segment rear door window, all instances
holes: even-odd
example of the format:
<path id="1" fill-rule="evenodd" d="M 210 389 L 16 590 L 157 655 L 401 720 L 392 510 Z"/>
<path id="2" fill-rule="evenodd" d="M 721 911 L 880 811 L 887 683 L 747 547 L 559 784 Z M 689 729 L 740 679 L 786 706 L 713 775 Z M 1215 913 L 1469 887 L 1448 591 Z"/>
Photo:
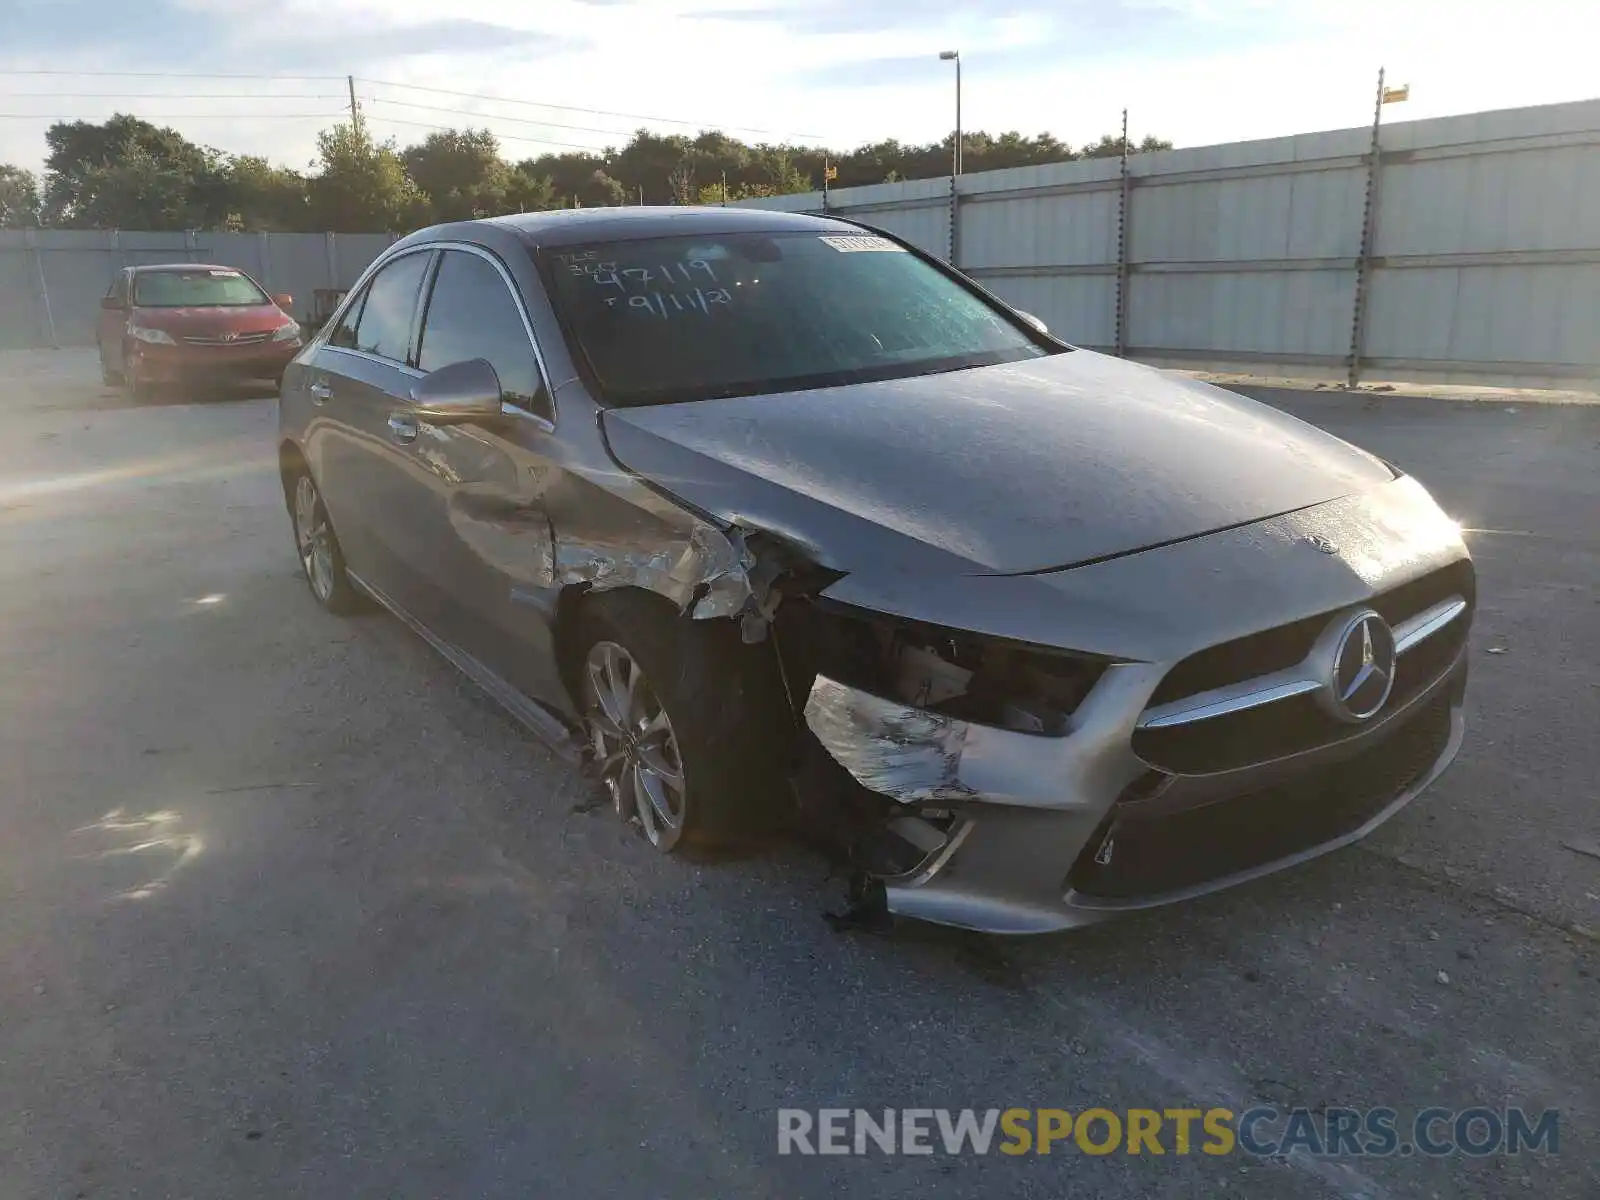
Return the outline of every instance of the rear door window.
<path id="1" fill-rule="evenodd" d="M 550 413 L 534 349 L 518 306 L 499 271 L 485 259 L 463 251 L 443 251 L 425 315 L 417 363 L 424 372 L 480 357 L 494 366 L 506 401 L 548 418 Z"/>
<path id="2" fill-rule="evenodd" d="M 399 363 L 410 363 L 410 344 L 420 286 L 431 256 L 424 252 L 404 255 L 383 267 L 370 282 L 356 330 L 356 349 Z"/>

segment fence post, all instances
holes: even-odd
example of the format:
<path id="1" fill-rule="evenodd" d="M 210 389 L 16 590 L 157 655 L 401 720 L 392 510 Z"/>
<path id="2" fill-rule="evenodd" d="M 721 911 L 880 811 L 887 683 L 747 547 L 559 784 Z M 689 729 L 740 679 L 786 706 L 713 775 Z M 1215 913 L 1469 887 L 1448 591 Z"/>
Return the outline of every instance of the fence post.
<path id="1" fill-rule="evenodd" d="M 33 251 L 38 287 L 38 296 L 44 319 L 42 328 L 50 348 L 58 349 L 59 345 L 43 262 L 43 250 L 39 243 L 39 230 L 30 228 L 24 230 L 24 249 Z"/>
<path id="2" fill-rule="evenodd" d="M 951 174 L 950 179 L 949 222 L 948 247 L 948 261 L 950 266 L 959 270 L 958 256 L 959 252 L 959 224 L 960 216 L 959 207 L 958 176 Z"/>
<path id="3" fill-rule="evenodd" d="M 1356 266 L 1351 335 L 1347 371 L 1347 388 L 1358 387 L 1364 351 L 1367 301 L 1370 289 L 1371 261 L 1375 238 L 1381 163 L 1380 134 L 1385 72 L 1380 67 L 1369 153 L 1367 157 L 1367 176 L 1360 243 Z"/>
<path id="4" fill-rule="evenodd" d="M 1122 144 L 1117 225 L 1117 262 L 1114 329 L 1115 354 L 1125 358 L 1127 350 L 1127 321 L 1129 284 L 1128 223 L 1130 212 L 1130 182 L 1128 136 L 1128 114 L 1125 108 L 1122 115 Z"/>
<path id="5" fill-rule="evenodd" d="M 324 234 L 325 242 L 325 256 L 328 275 L 328 285 L 329 289 L 336 289 L 339 285 L 336 233 L 329 231 Z"/>

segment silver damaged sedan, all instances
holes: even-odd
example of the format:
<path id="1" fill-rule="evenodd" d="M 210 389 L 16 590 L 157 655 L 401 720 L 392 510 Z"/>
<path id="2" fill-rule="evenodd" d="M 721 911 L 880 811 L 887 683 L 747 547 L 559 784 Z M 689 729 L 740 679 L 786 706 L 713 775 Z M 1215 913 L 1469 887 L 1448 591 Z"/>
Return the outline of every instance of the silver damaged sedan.
<path id="1" fill-rule="evenodd" d="M 1379 459 L 1283 414 L 1216 388 L 1070 346 L 964 277 L 892 236 L 839 220 L 749 210 L 662 208 L 537 213 L 423 229 L 385 251 L 287 370 L 281 400 L 280 465 L 298 554 L 315 600 L 334 613 L 385 606 L 536 731 L 582 753 L 619 814 L 661 851 L 773 829 L 802 834 L 847 865 L 858 918 L 897 914 L 997 933 L 1053 931 L 1204 893 L 1304 861 L 1362 837 L 1428 787 L 1460 744 L 1475 574 L 1458 530 L 1418 483 Z"/>

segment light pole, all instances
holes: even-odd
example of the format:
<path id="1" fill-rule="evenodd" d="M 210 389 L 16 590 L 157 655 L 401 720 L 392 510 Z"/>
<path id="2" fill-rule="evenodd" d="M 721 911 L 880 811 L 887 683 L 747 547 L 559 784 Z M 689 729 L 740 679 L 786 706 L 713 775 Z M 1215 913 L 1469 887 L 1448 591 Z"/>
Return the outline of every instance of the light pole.
<path id="1" fill-rule="evenodd" d="M 956 78 L 956 106 L 955 135 L 953 149 L 953 175 L 959 176 L 962 172 L 961 84 L 961 63 L 959 51 L 955 50 L 940 51 L 939 57 L 941 61 L 951 61 L 955 62 Z"/>

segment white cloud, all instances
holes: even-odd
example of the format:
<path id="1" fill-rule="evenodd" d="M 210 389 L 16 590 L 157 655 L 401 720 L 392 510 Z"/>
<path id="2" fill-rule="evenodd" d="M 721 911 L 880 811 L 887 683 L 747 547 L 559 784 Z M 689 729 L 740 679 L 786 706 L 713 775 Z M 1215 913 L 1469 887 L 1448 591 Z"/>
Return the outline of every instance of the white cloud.
<path id="1" fill-rule="evenodd" d="M 280 0 L 269 10 L 240 9 L 232 0 L 175 0 L 197 19 L 216 18 L 233 50 L 276 72 L 339 73 L 618 112 L 651 114 L 819 137 L 840 148 L 886 137 L 919 142 L 944 136 L 951 124 L 953 73 L 935 54 L 952 45 L 962 51 L 968 128 L 1049 130 L 1074 143 L 1113 129 L 1125 104 L 1137 134 L 1156 133 L 1190 145 L 1366 123 L 1377 66 L 1387 63 L 1392 81 L 1412 84 L 1412 101 L 1385 114 L 1389 121 L 1587 97 L 1595 93 L 1593 5 L 1575 0 L 1533 0 L 1511 11 L 1483 0 L 990 0 L 615 0 L 611 2 L 458 0 L 442 15 L 436 0 Z M 419 124 L 486 123 L 505 136 L 510 156 L 534 155 L 542 148 L 511 135 L 593 145 L 624 141 L 637 120 L 470 101 L 358 85 L 366 94 L 440 105 L 453 113 L 371 104 L 375 128 L 406 143 L 426 134 Z M 269 103 L 143 100 L 124 104 L 136 112 L 229 114 L 168 121 L 198 141 L 303 165 L 311 158 L 318 121 L 256 120 L 256 111 L 338 111 L 339 101 L 295 102 L 292 92 L 339 90 L 336 82 L 269 84 L 282 97 Z M 0 159 L 38 166 L 45 122 L 0 121 Z M 141 63 L 87 38 L 79 54 L 49 64 L 141 69 Z M 199 91 L 200 81 L 95 81 L 95 90 Z M 0 111 L 60 112 L 62 103 L 5 98 Z M 27 33 L 5 56 L 13 66 L 29 65 Z M 348 67 L 337 64 L 341 46 L 377 56 Z M 518 124 L 543 117 L 560 124 L 597 126 L 602 132 Z M 299 66 L 316 37 L 317 69 Z M 14 76 L 0 88 L 21 90 Z"/>

